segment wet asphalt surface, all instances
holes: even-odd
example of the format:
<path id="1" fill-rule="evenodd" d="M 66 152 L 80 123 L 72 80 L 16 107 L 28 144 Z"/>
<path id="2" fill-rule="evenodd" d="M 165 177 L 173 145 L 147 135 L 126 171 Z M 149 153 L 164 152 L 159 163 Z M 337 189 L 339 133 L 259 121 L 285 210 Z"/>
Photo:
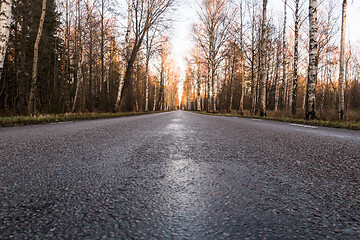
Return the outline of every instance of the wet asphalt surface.
<path id="1" fill-rule="evenodd" d="M 307 127 L 271 121 L 210 116 L 178 111 L 166 113 L 112 119 L 7 128 L 0 128 L 0 239 L 211 239 L 360 239 L 360 131 Z"/>

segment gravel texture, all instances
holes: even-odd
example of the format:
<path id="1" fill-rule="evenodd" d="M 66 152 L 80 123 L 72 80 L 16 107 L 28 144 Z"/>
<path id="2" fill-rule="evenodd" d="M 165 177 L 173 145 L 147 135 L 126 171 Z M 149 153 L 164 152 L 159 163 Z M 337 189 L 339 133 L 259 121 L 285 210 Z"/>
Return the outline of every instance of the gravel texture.
<path id="1" fill-rule="evenodd" d="M 0 128 L 0 239 L 204 239 L 360 239 L 360 132 L 318 127 L 307 127 L 272 121 L 212 116 L 179 111 L 173 112 L 113 119 L 6 128 Z"/>

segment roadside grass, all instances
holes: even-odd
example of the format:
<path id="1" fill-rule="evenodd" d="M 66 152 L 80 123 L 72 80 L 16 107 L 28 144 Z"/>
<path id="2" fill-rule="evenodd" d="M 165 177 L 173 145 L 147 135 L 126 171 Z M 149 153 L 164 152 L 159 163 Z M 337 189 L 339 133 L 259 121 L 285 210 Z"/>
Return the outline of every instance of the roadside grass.
<path id="1" fill-rule="evenodd" d="M 77 113 L 55 114 L 49 114 L 34 116 L 18 116 L 0 117 L 0 127 L 8 127 L 21 125 L 40 124 L 48 123 L 65 122 L 74 121 L 89 120 L 102 119 L 115 118 L 129 116 L 148 114 L 155 113 L 160 113 L 161 111 L 157 112 L 142 112 L 108 113 Z"/>
<path id="2" fill-rule="evenodd" d="M 334 120 L 311 120 L 309 121 L 296 116 L 294 118 L 286 116 L 287 115 L 276 116 L 275 112 L 270 112 L 270 114 L 268 114 L 268 117 L 264 117 L 254 116 L 248 114 L 240 115 L 236 113 L 232 112 L 233 113 L 210 113 L 202 111 L 202 112 L 197 111 L 193 111 L 191 112 L 198 113 L 208 115 L 233 117 L 246 118 L 259 119 L 286 122 L 297 124 L 300 124 L 314 126 L 319 126 L 335 128 L 347 129 L 356 130 L 360 130 L 360 121 L 354 120 L 346 120 L 342 121 Z"/>

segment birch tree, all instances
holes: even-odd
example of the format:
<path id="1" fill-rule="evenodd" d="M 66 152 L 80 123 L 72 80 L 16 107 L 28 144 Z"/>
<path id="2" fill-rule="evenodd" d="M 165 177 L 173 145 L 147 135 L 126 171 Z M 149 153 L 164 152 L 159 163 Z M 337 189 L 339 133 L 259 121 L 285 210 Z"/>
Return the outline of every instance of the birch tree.
<path id="1" fill-rule="evenodd" d="M 76 105 L 78 101 L 80 89 L 81 85 L 83 81 L 83 73 L 82 69 L 84 58 L 84 51 L 82 43 L 82 32 L 81 21 L 81 17 L 80 0 L 77 0 L 77 13 L 78 17 L 77 28 L 78 33 L 77 50 L 76 59 L 77 57 L 77 80 L 75 94 L 73 102 L 72 111 L 74 113 L 76 109 Z"/>
<path id="2" fill-rule="evenodd" d="M 166 107 L 165 100 L 165 84 L 168 76 L 170 61 L 169 62 L 170 48 L 169 41 L 168 37 L 163 37 L 163 39 L 161 47 L 159 52 L 160 62 L 160 66 L 158 67 L 159 71 L 159 98 L 157 103 L 158 109 L 162 111 L 165 110 L 165 105 Z"/>
<path id="3" fill-rule="evenodd" d="M 227 39 L 228 35 L 228 29 L 234 18 L 234 12 L 229 12 L 227 8 L 228 0 L 203 0 L 201 10 L 198 14 L 203 27 L 203 31 L 198 31 L 199 40 L 203 49 L 205 53 L 208 67 L 208 84 L 211 89 L 211 103 L 210 101 L 210 97 L 208 94 L 208 112 L 210 109 L 211 105 L 214 113 L 216 111 L 215 90 L 215 75 L 218 68 L 223 59 L 221 54 L 221 50 Z"/>
<path id="4" fill-rule="evenodd" d="M 340 58 L 340 63 L 339 84 L 339 91 L 338 96 L 339 94 L 338 107 L 338 118 L 343 121 L 344 115 L 345 102 L 344 91 L 344 75 L 345 69 L 344 71 L 345 55 L 345 40 L 346 20 L 346 16 L 347 0 L 343 0 L 342 7 L 342 18 L 341 37 Z"/>
<path id="5" fill-rule="evenodd" d="M 260 92 L 259 96 L 260 108 L 260 116 L 266 116 L 266 80 L 267 76 L 266 63 L 266 44 L 265 40 L 266 28 L 266 21 L 267 4 L 268 0 L 263 0 L 263 5 L 262 26 L 261 36 L 260 47 L 260 58 L 261 56 L 260 63 L 260 68 L 261 66 L 260 73 Z"/>
<path id="6" fill-rule="evenodd" d="M 93 77 L 94 73 L 93 66 L 94 68 L 94 47 L 95 43 L 94 38 L 94 34 L 97 22 L 94 21 L 96 17 L 94 14 L 95 5 L 95 1 L 91 2 L 89 0 L 85 3 L 86 7 L 86 14 L 88 32 L 89 36 L 88 47 L 89 51 L 88 55 L 88 65 L 89 69 L 88 78 L 89 85 L 88 96 L 89 102 L 88 102 L 90 109 L 91 110 L 92 110 L 94 103 L 93 93 L 94 91 Z"/>
<path id="7" fill-rule="evenodd" d="M 231 111 L 233 108 L 234 89 L 235 87 L 235 74 L 238 67 L 237 64 L 239 62 L 238 55 L 239 51 L 238 50 L 238 46 L 236 41 L 229 41 L 228 44 L 228 52 L 226 57 L 225 55 L 225 82 L 229 87 L 228 91 L 230 95 L 229 100 L 227 106 L 227 111 Z M 228 78 L 228 83 L 226 83 L 226 78 Z"/>
<path id="8" fill-rule="evenodd" d="M 240 60 L 241 68 L 241 94 L 240 98 L 239 111 L 240 115 L 243 115 L 244 113 L 244 104 L 245 90 L 244 67 L 245 63 L 244 58 L 244 50 L 243 31 L 243 0 L 241 0 L 240 5 L 240 40 L 241 56 Z"/>
<path id="9" fill-rule="evenodd" d="M 275 81 L 274 85 L 275 85 L 274 107 L 274 111 L 278 111 L 279 104 L 280 90 L 280 69 L 280 63 L 281 65 L 280 57 L 281 53 L 280 53 L 282 50 L 280 41 L 279 39 L 277 42 L 276 60 L 276 68 L 275 72 L 276 74 Z M 278 38 L 280 39 L 280 37 Z"/>
<path id="10" fill-rule="evenodd" d="M 163 32 L 166 29 L 159 30 L 158 26 L 154 26 L 156 27 L 152 31 L 148 31 L 146 35 L 145 44 L 145 112 L 149 111 L 149 93 L 150 89 L 149 76 L 149 70 L 150 60 L 159 49 L 161 45 L 161 40 L 157 40 L 158 34 Z"/>
<path id="11" fill-rule="evenodd" d="M 195 65 L 194 67 L 194 71 L 195 71 L 194 77 L 196 80 L 196 97 L 195 110 L 200 111 L 201 111 L 201 105 L 202 107 L 201 100 L 201 93 L 202 77 L 202 73 L 203 69 L 202 68 L 205 61 L 204 62 L 203 55 L 201 45 L 198 38 L 194 33 L 193 35 L 194 45 L 195 45 L 191 55 L 191 63 Z M 193 31 L 193 33 L 196 32 L 196 26 L 194 26 Z"/>
<path id="12" fill-rule="evenodd" d="M 202 74 L 202 68 L 203 60 L 201 54 L 200 47 L 197 41 L 196 46 L 194 57 L 196 65 L 196 82 L 197 90 L 196 88 L 197 94 L 197 99 L 196 109 L 197 111 L 201 111 L 201 92 Z"/>
<path id="13" fill-rule="evenodd" d="M 12 0 L 2 0 L 0 4 L 1 4 L 0 9 L 0 79 L 1 81 L 4 64 L 9 38 L 10 31 L 11 17 Z"/>
<path id="14" fill-rule="evenodd" d="M 297 101 L 298 81 L 298 69 L 299 53 L 298 49 L 299 41 L 299 26 L 300 22 L 299 9 L 299 1 L 301 0 L 295 0 L 295 15 L 294 20 L 295 18 L 294 35 L 294 53 L 293 72 L 293 80 L 292 99 L 292 114 L 295 115 L 297 110 Z"/>
<path id="15" fill-rule="evenodd" d="M 306 99 L 306 111 L 305 116 L 307 120 L 314 119 L 316 118 L 315 99 L 316 84 L 317 80 L 318 68 L 318 29 L 317 14 L 318 0 L 309 0 L 309 21 L 310 25 L 309 36 L 309 65 L 307 86 Z"/>
<path id="16" fill-rule="evenodd" d="M 101 0 L 100 2 L 101 6 L 100 15 L 101 19 L 100 24 L 101 31 L 100 29 L 101 34 L 100 51 L 101 70 L 101 84 L 104 84 L 105 76 L 105 55 L 104 51 L 105 45 L 105 36 L 104 32 L 105 24 L 105 0 Z M 103 89 L 109 89 L 107 88 L 103 87 L 105 88 Z M 106 90 L 103 91 L 106 92 Z M 108 95 L 108 94 L 109 93 L 105 94 Z"/>
<path id="17" fill-rule="evenodd" d="M 126 70 L 126 64 L 128 60 L 130 52 L 130 37 L 132 26 L 133 16 L 135 4 L 134 0 L 127 0 L 128 4 L 128 10 L 127 12 L 128 16 L 127 23 L 127 27 L 125 37 L 125 43 L 123 54 L 124 58 L 122 63 L 122 67 L 119 84 L 117 97 L 114 109 L 114 111 L 118 111 L 121 98 L 122 91 L 124 82 L 124 77 Z"/>
<path id="18" fill-rule="evenodd" d="M 281 104 L 281 108 L 285 109 L 286 107 L 286 98 L 287 86 L 286 69 L 287 64 L 286 59 L 286 31 L 287 13 L 287 0 L 284 0 L 284 13 L 283 32 L 283 37 L 282 50 L 283 54 L 282 63 L 282 88 L 281 92 L 282 92 Z"/>
<path id="19" fill-rule="evenodd" d="M 256 22 L 255 16 L 256 17 L 255 11 L 256 7 L 256 5 L 253 1 L 251 8 L 251 37 L 250 39 L 251 45 L 250 49 L 251 53 L 250 61 L 251 75 L 251 102 L 250 113 L 252 116 L 255 112 L 256 107 L 257 91 L 257 81 L 255 72 L 256 50 Z"/>
<path id="20" fill-rule="evenodd" d="M 33 116 L 36 112 L 36 96 L 35 98 L 37 81 L 38 62 L 39 46 L 43 30 L 44 20 L 45 22 L 46 8 L 46 1 L 48 0 L 43 0 L 42 3 L 42 12 L 40 22 L 36 39 L 34 47 L 34 53 L 33 64 L 32 77 L 31 86 L 28 104 L 28 114 Z"/>
<path id="21" fill-rule="evenodd" d="M 145 94 L 145 112 L 148 112 L 149 110 L 149 62 L 150 62 L 152 46 L 153 38 L 149 37 L 149 32 L 147 32 L 146 37 L 146 55 L 145 59 L 146 63 L 145 62 L 146 68 L 146 73 Z"/>
<path id="22" fill-rule="evenodd" d="M 143 41 L 149 29 L 153 27 L 160 22 L 165 21 L 165 15 L 168 10 L 173 6 L 174 0 L 151 0 L 147 1 L 139 0 L 134 0 L 134 33 L 135 34 L 132 49 L 128 52 L 130 53 L 127 60 L 126 67 L 126 71 L 123 80 L 123 86 L 121 90 L 120 97 L 120 102 L 119 109 L 122 111 L 132 111 L 133 109 L 131 87 L 131 81 L 134 64 Z M 118 110 L 116 107 L 115 105 L 115 109 Z"/>

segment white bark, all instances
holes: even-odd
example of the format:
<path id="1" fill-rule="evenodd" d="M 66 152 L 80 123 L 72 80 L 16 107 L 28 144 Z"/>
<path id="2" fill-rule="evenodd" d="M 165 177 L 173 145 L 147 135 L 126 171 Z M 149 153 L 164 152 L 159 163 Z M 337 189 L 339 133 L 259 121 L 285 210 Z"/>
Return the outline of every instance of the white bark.
<path id="1" fill-rule="evenodd" d="M 35 104 L 36 99 L 35 98 L 36 87 L 37 81 L 38 61 L 39 47 L 41 36 L 43 31 L 43 27 L 45 19 L 46 11 L 46 0 L 43 0 L 42 5 L 42 12 L 40 20 L 40 22 L 36 39 L 34 47 L 33 67 L 32 72 L 32 79 L 30 93 L 28 105 L 28 114 L 33 116 L 36 111 Z"/>
<path id="2" fill-rule="evenodd" d="M 286 74 L 286 33 L 287 12 L 287 0 L 285 0 L 284 3 L 284 16 L 283 35 L 283 47 L 282 45 L 283 51 L 283 57 L 282 61 L 283 61 L 282 65 L 283 69 L 282 78 L 282 106 L 283 108 L 287 108 L 287 100 L 286 102 L 287 96 L 287 90 L 288 84 Z"/>
<path id="3" fill-rule="evenodd" d="M 207 112 L 210 112 L 211 103 L 210 92 L 211 92 L 210 87 L 210 65 L 208 62 L 207 80 Z"/>
<path id="4" fill-rule="evenodd" d="M 197 68 L 197 91 L 196 89 L 197 93 L 197 104 L 196 109 L 197 111 L 201 111 L 201 71 L 200 64 L 198 61 Z"/>
<path id="5" fill-rule="evenodd" d="M 309 13 L 310 31 L 309 33 L 310 37 L 309 48 L 309 67 L 307 87 L 306 98 L 306 119 L 312 119 L 316 118 L 315 107 L 315 95 L 317 78 L 318 70 L 318 31 L 317 12 L 318 0 L 309 0 Z"/>
<path id="6" fill-rule="evenodd" d="M 251 102 L 250 115 L 252 115 L 255 113 L 256 103 L 256 93 L 257 93 L 256 89 L 257 84 L 257 80 L 255 76 L 255 40 L 256 36 L 255 31 L 255 5 L 253 5 L 252 8 L 252 12 L 251 31 Z"/>
<path id="7" fill-rule="evenodd" d="M 76 105 L 80 89 L 81 85 L 81 84 L 83 81 L 83 73 L 82 68 L 84 60 L 84 50 L 83 52 L 82 47 L 80 47 L 81 49 L 81 56 L 79 60 L 78 59 L 77 75 L 78 77 L 77 82 L 75 95 L 72 110 L 72 112 L 75 112 L 76 108 Z"/>
<path id="8" fill-rule="evenodd" d="M 149 111 L 149 86 L 150 88 L 149 81 L 149 67 L 150 61 L 153 55 L 156 51 L 154 48 L 154 41 L 158 31 L 157 27 L 156 26 L 151 36 L 149 36 L 149 31 L 146 32 L 146 41 L 145 45 L 146 49 L 145 63 L 146 71 L 146 84 L 145 82 L 146 87 L 145 92 L 145 112 Z"/>
<path id="9" fill-rule="evenodd" d="M 11 14 L 12 0 L 3 0 L 1 1 L 0 12 L 0 80 L 1 78 L 4 64 L 6 53 L 8 43 L 9 39 L 10 30 L 11 18 Z"/>
<path id="10" fill-rule="evenodd" d="M 212 94 L 211 96 L 213 112 L 214 112 L 218 111 L 216 109 L 216 99 L 215 84 L 216 84 L 215 81 L 216 81 L 215 76 L 215 71 L 212 70 L 211 79 L 211 84 Z M 214 69 L 213 67 L 212 69 Z"/>
<path id="11" fill-rule="evenodd" d="M 339 85 L 339 93 L 338 112 L 338 116 L 341 121 L 344 117 L 345 100 L 344 95 L 344 74 L 345 50 L 345 41 L 346 21 L 346 16 L 347 0 L 343 0 L 342 17 L 341 38 L 340 62 Z"/>
<path id="12" fill-rule="evenodd" d="M 292 101 L 292 114 L 295 115 L 297 110 L 297 103 L 298 75 L 298 68 L 299 54 L 298 50 L 299 38 L 299 23 L 300 19 L 299 14 L 299 0 L 296 0 L 295 3 L 295 30 L 294 35 L 295 33 L 294 46 L 294 52 L 293 77 L 293 82 Z"/>
<path id="13" fill-rule="evenodd" d="M 235 44 L 232 44 L 231 49 L 232 47 L 232 54 L 231 65 L 229 71 L 230 90 L 230 104 L 229 108 L 230 112 L 232 111 L 233 107 L 234 87 L 235 88 L 234 84 L 235 80 L 236 62 L 236 48 Z M 220 86 L 218 83 L 218 92 L 220 92 L 219 88 Z M 219 102 L 219 97 L 218 100 Z"/>
<path id="14" fill-rule="evenodd" d="M 147 31 L 146 38 L 146 77 L 146 81 L 145 86 L 146 84 L 145 95 L 145 112 L 148 112 L 149 110 L 149 68 L 150 54 L 150 50 L 149 35 Z"/>
<path id="15" fill-rule="evenodd" d="M 149 65 L 147 62 L 146 69 L 146 88 L 145 92 L 146 90 L 145 99 L 146 99 L 145 106 L 145 112 L 148 112 L 149 110 Z"/>
<path id="16" fill-rule="evenodd" d="M 245 88 L 244 69 L 244 54 L 243 35 L 243 0 L 241 0 L 240 4 L 240 22 L 241 20 L 240 27 L 240 34 L 241 60 L 241 88 L 242 90 L 240 100 L 240 107 L 239 111 L 240 115 L 243 115 L 244 113 L 244 106 Z"/>
<path id="17" fill-rule="evenodd" d="M 279 104 L 280 90 L 279 86 L 280 78 L 280 52 L 281 51 L 277 50 L 276 63 L 276 68 L 275 87 L 274 105 L 274 111 L 278 111 Z M 280 45 L 278 45 L 278 49 L 280 49 Z"/>
<path id="18" fill-rule="evenodd" d="M 153 107 L 153 111 L 156 111 L 156 97 L 157 99 L 156 92 L 156 83 L 154 86 L 154 98 Z"/>
<path id="19" fill-rule="evenodd" d="M 72 108 L 72 112 L 75 112 L 79 93 L 82 80 L 82 72 L 81 70 L 83 63 L 84 56 L 83 58 L 84 53 L 82 44 L 81 39 L 81 31 L 82 33 L 81 25 L 80 21 L 81 21 L 80 1 L 81 0 L 78 0 L 77 4 L 78 24 L 78 35 L 79 33 L 78 40 L 78 47 L 77 52 L 78 50 L 77 61 L 78 66 L 77 69 L 77 82 L 75 94 Z M 102 86 L 102 83 L 100 83 L 100 86 Z"/>
<path id="20" fill-rule="evenodd" d="M 127 27 L 125 39 L 125 57 L 123 60 L 119 84 L 117 97 L 114 110 L 117 111 L 119 110 L 119 106 L 121 98 L 121 95 L 124 83 L 124 78 L 126 70 L 126 64 L 129 58 L 130 52 L 130 36 L 132 25 L 132 21 L 134 9 L 134 4 L 133 0 L 128 0 L 128 12 Z"/>
<path id="21" fill-rule="evenodd" d="M 266 28 L 266 14 L 267 0 L 263 0 L 263 10 L 262 29 L 260 47 L 261 54 L 260 65 L 261 69 L 260 70 L 260 93 L 259 97 L 260 105 L 260 116 L 266 116 L 266 80 L 267 76 L 266 61 L 266 44 L 265 40 Z"/>
<path id="22" fill-rule="evenodd" d="M 201 111 L 201 102 L 200 93 L 198 90 L 197 97 L 197 102 L 196 109 L 197 111 Z"/>
<path id="23" fill-rule="evenodd" d="M 101 19 L 101 40 L 100 49 L 101 67 L 101 85 L 104 84 L 105 76 L 104 62 L 105 58 L 104 53 L 104 44 L 105 40 L 104 35 L 104 20 L 105 4 L 104 0 L 101 0 L 101 11 L 100 15 Z M 108 93 L 107 91 L 107 95 L 108 97 Z"/>

